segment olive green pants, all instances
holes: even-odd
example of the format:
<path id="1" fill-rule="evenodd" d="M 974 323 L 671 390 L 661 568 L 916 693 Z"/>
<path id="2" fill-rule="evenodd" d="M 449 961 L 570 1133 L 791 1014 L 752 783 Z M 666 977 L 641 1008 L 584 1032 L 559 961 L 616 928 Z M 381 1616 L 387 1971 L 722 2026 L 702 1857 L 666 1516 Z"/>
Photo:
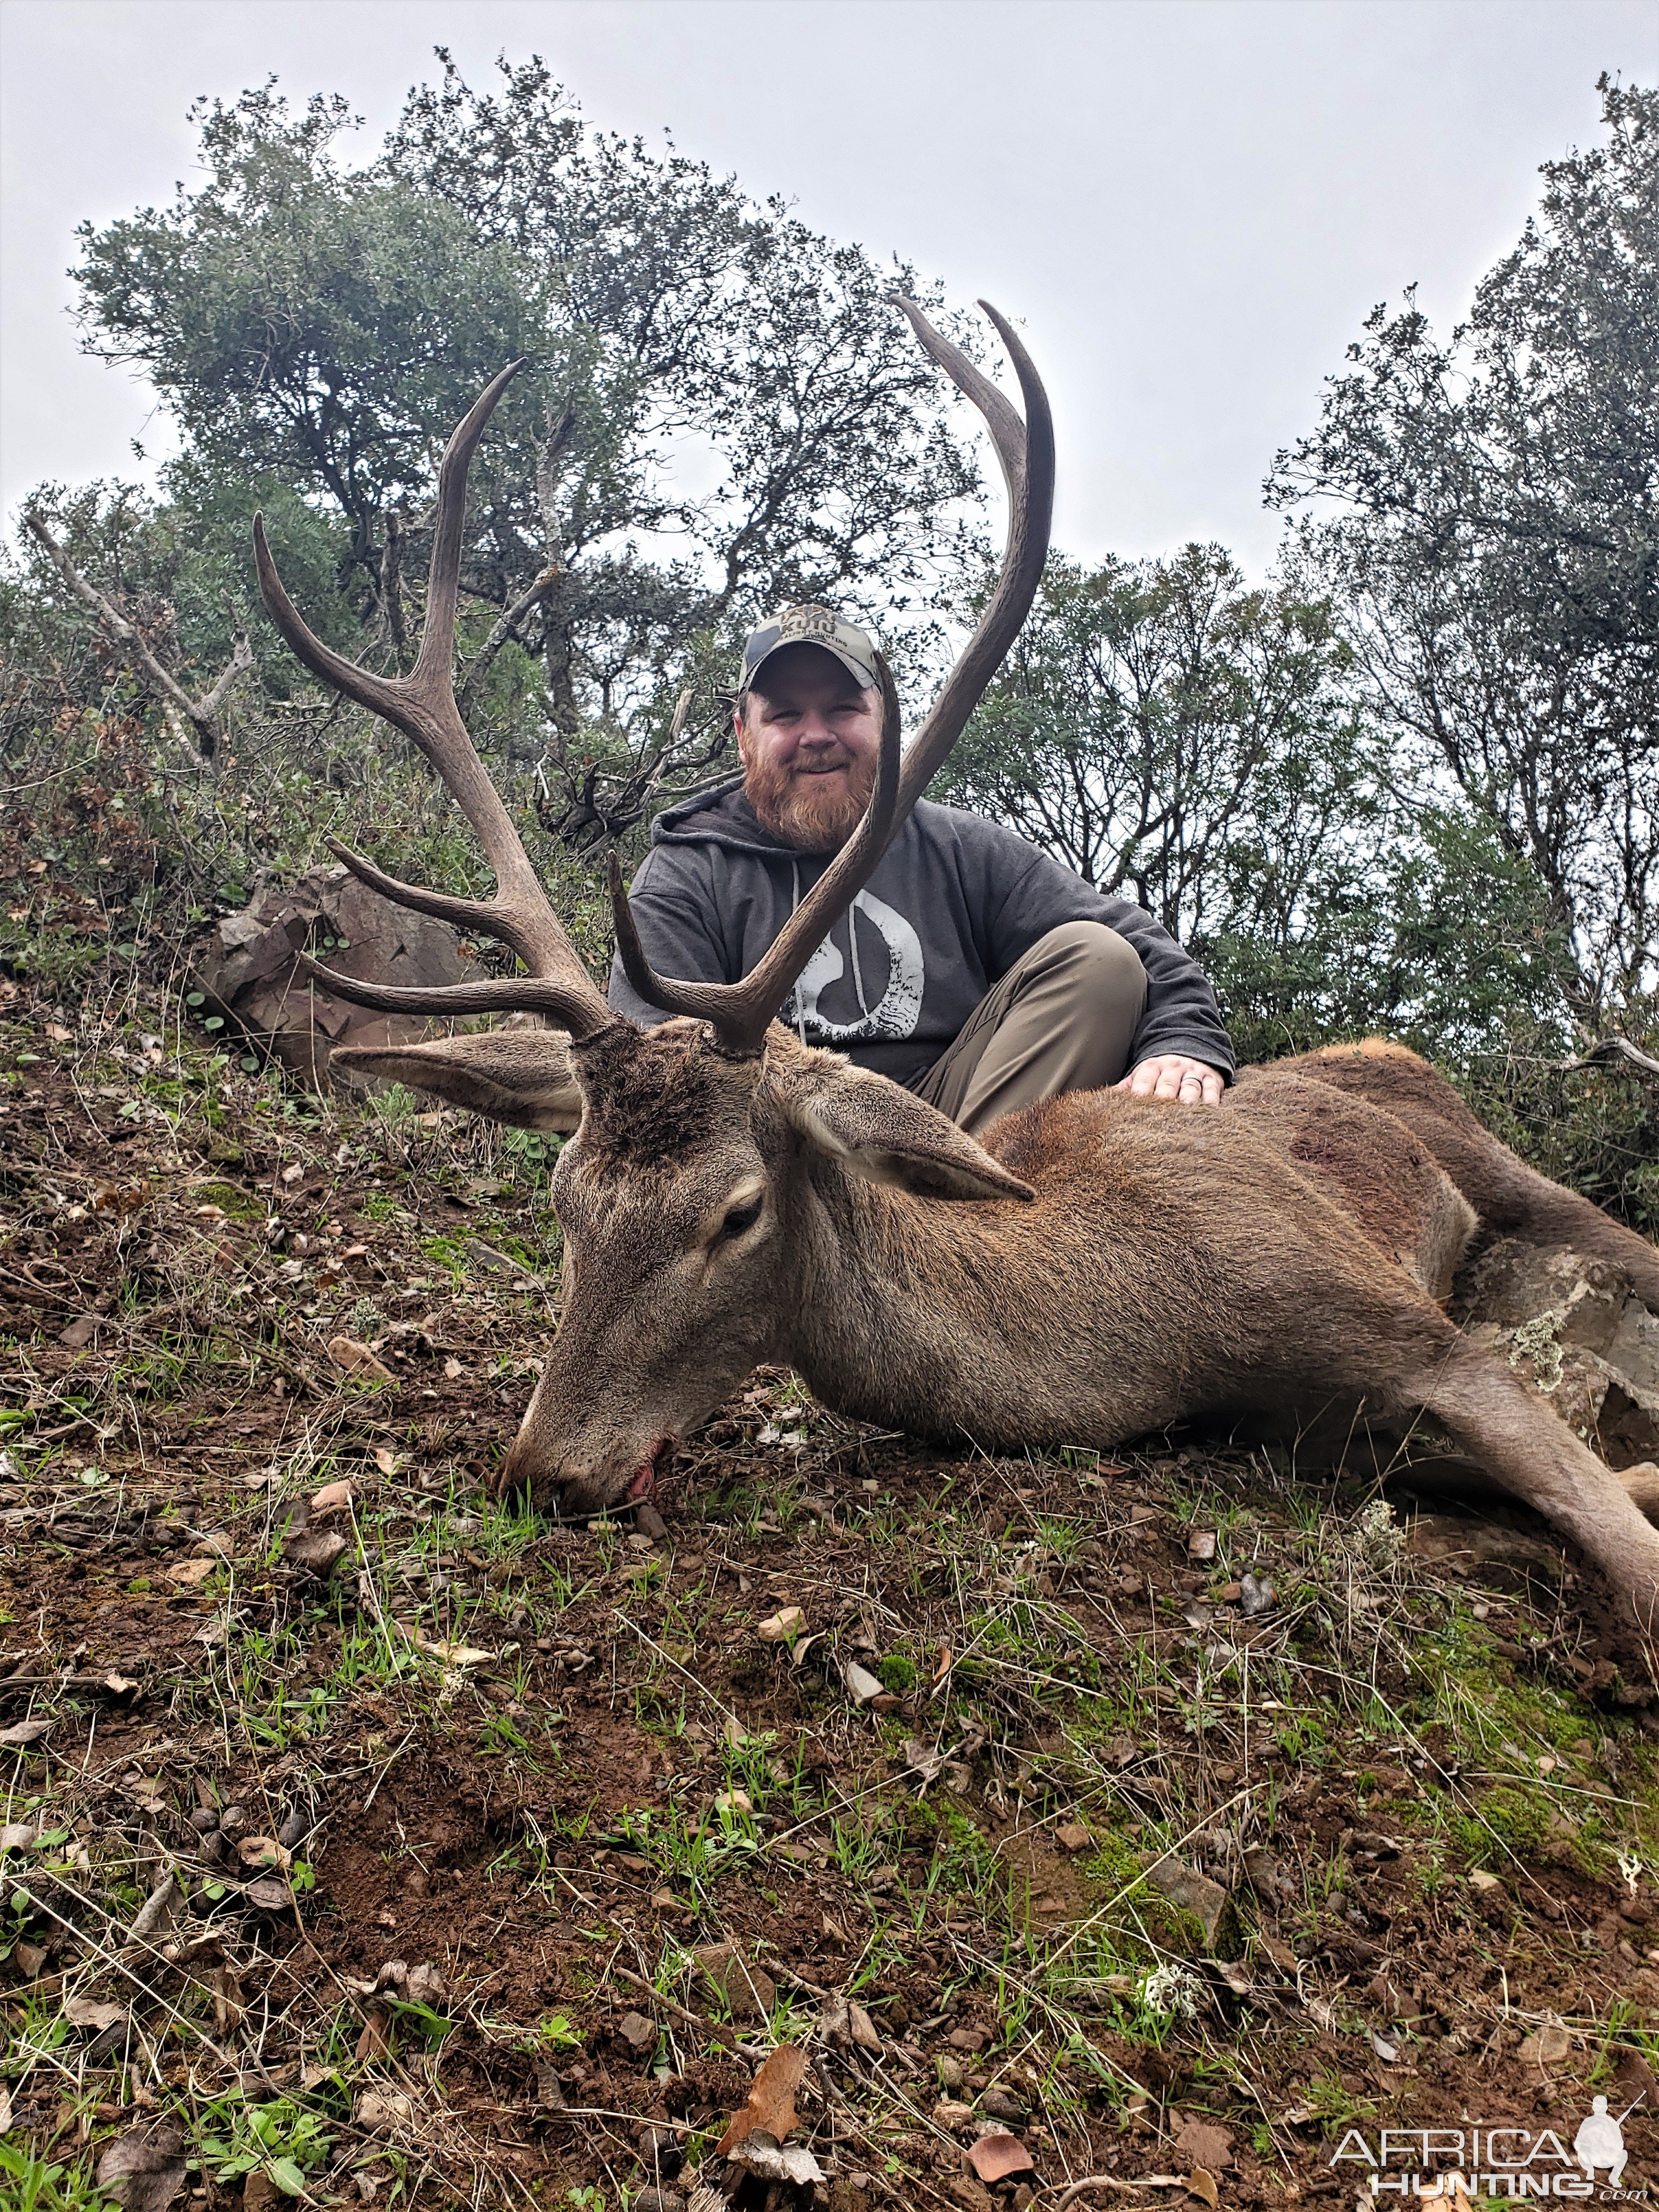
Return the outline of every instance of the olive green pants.
<path id="1" fill-rule="evenodd" d="M 1139 956 L 1125 939 L 1104 925 L 1080 922 L 1061 926 L 1036 942 L 986 994 L 954 1042 L 913 1089 L 965 1130 L 975 1133 L 1000 1116 L 1068 1091 L 1109 1087 L 1128 1072 L 1130 1049 L 1146 1001 L 1147 977 Z"/>

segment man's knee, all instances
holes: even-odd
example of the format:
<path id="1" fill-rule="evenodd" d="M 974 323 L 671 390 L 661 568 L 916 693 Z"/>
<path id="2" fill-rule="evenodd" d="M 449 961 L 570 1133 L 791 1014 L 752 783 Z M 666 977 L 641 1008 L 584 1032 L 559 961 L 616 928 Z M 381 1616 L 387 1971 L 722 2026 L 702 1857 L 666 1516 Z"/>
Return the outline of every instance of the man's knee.
<path id="1" fill-rule="evenodd" d="M 1081 1000 L 1091 1005 L 1115 1009 L 1128 1006 L 1137 1012 L 1144 1006 L 1148 985 L 1146 970 L 1138 953 L 1124 937 L 1104 924 L 1079 921 L 1060 926 L 1040 939 L 1026 957 L 1034 968 L 1067 982 Z"/>

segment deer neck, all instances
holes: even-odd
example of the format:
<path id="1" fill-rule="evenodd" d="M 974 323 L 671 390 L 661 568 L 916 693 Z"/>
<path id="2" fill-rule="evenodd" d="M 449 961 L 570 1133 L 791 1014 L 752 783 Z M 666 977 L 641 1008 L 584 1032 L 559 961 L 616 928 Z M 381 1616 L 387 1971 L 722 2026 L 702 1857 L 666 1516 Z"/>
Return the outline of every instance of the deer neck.
<path id="1" fill-rule="evenodd" d="M 915 1431 L 991 1433 L 1006 1426 L 1009 1407 L 1030 1396 L 1017 1377 L 1036 1346 L 1021 1347 L 1020 1301 L 1006 1295 L 1008 1264 L 1024 1239 L 1007 1206 L 925 1199 L 865 1181 L 821 1153 L 811 1152 L 799 1165 L 789 1221 L 793 1280 L 784 1301 L 785 1357 L 827 1403 L 852 1416 L 906 1426 Z"/>

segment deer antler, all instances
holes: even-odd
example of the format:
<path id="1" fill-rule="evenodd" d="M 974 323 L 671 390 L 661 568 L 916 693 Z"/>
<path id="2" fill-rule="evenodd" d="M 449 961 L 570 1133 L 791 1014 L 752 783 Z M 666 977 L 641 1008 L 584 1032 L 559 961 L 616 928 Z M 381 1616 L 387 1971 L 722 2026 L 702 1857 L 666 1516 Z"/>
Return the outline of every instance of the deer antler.
<path id="1" fill-rule="evenodd" d="M 995 591 L 900 768 L 897 701 L 885 662 L 878 662 L 884 706 L 880 757 L 875 788 L 858 829 L 790 918 L 754 969 L 735 984 L 698 983 L 661 977 L 647 963 L 614 854 L 609 868 L 618 948 L 628 978 L 641 997 L 665 1010 L 709 1020 L 724 1049 L 744 1056 L 759 1051 L 768 1027 L 826 932 L 856 896 L 952 746 L 1023 623 L 1039 585 L 1047 555 L 1054 472 L 1053 426 L 1046 395 L 1034 366 L 1012 330 L 988 302 L 980 301 L 1013 362 L 1026 405 L 1024 422 L 1004 395 L 932 325 L 913 301 L 896 297 L 924 347 L 984 416 L 998 453 L 1010 498 L 1010 520 L 1002 568 Z"/>
<path id="2" fill-rule="evenodd" d="M 525 363 L 512 362 L 492 380 L 452 434 L 441 460 L 426 614 L 416 667 L 405 678 L 381 678 L 340 657 L 313 635 L 276 574 L 258 514 L 253 520 L 253 542 L 260 593 L 272 620 L 302 664 L 335 689 L 405 732 L 432 764 L 471 823 L 495 878 L 498 896 L 489 902 L 465 899 L 400 882 L 331 838 L 330 847 L 362 881 L 395 902 L 494 936 L 510 947 L 530 971 L 529 977 L 420 989 L 369 985 L 304 959 L 306 969 L 342 996 L 380 1011 L 453 1014 L 521 1009 L 550 1014 L 580 1039 L 616 1019 L 545 896 L 515 828 L 480 760 L 456 704 L 452 670 L 467 474 L 471 459 L 504 390 Z"/>

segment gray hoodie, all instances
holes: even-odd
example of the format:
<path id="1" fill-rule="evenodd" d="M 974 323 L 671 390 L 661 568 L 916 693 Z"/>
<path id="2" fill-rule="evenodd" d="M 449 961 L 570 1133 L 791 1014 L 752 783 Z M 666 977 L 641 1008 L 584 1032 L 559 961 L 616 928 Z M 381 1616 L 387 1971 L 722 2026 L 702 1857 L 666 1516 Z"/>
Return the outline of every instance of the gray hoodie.
<path id="1" fill-rule="evenodd" d="M 1202 972 L 1144 908 L 1103 895 L 1014 832 L 976 814 L 921 800 L 862 890 L 809 963 L 780 1016 L 809 1044 L 829 1046 L 902 1085 L 915 1085 L 951 1044 L 985 994 L 1040 939 L 1063 923 L 1091 920 L 1113 928 L 1132 945 L 1148 972 L 1148 999 L 1132 1048 L 1132 1064 L 1158 1054 L 1185 1054 L 1232 1076 L 1235 1060 L 1212 988 Z M 660 815 L 630 893 L 645 953 L 659 973 L 676 978 L 735 982 L 755 966 L 830 857 L 799 852 L 763 828 L 738 782 L 701 794 Z M 666 1018 L 639 999 L 616 962 L 609 987 L 612 1007 L 647 1026 Z"/>

